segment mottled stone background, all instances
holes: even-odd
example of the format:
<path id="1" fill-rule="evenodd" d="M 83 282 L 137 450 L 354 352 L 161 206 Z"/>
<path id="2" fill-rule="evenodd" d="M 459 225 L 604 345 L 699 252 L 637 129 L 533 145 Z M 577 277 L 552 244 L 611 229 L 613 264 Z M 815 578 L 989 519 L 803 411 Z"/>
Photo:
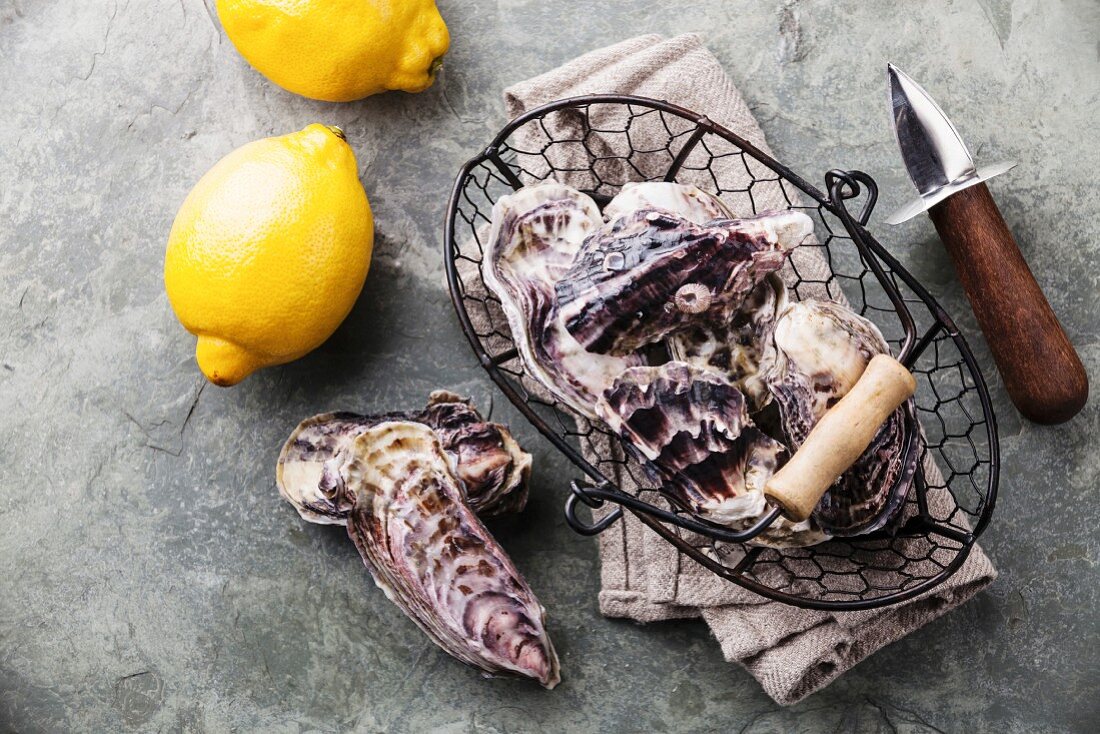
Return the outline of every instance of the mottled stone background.
<path id="1" fill-rule="evenodd" d="M 886 120 L 884 65 L 892 59 L 935 92 L 982 159 L 1016 158 L 1021 165 L 991 188 L 1094 378 L 1100 377 L 1098 171 L 1100 167 L 1100 8 L 1094 0 L 971 0 L 910 2 L 726 0 L 612 2 L 440 0 L 454 42 L 438 84 L 419 96 L 392 94 L 341 106 L 290 96 L 253 72 L 222 35 L 209 0 L 0 0 L 0 443 L 0 731 L 387 731 L 391 732 L 728 731 L 1097 731 L 1100 726 L 1097 399 L 1064 427 L 1037 427 L 1015 416 L 929 221 L 888 229 L 880 217 L 910 195 Z M 983 542 L 1003 576 L 974 602 L 881 652 L 802 705 L 780 710 L 743 671 L 725 663 L 701 622 L 637 626 L 599 617 L 595 544 L 568 531 L 560 511 L 571 469 L 494 394 L 459 331 L 442 282 L 440 247 L 444 200 L 457 168 L 504 122 L 500 90 L 587 50 L 644 32 L 700 31 L 753 105 L 778 156 L 814 182 L 835 165 L 876 175 L 884 195 L 872 226 L 958 318 L 989 374 L 1002 430 L 1003 478 L 997 512 Z M 563 662 L 564 683 L 552 693 L 518 681 L 485 681 L 435 648 L 375 589 L 341 531 L 305 525 L 275 494 L 272 471 L 279 444 L 299 419 L 324 409 L 387 409 L 415 405 L 437 386 L 469 394 L 507 420 L 537 456 L 532 506 L 522 518 L 499 527 L 500 537 L 545 603 Z M 298 363 L 265 372 L 230 390 L 205 386 L 192 360 L 193 340 L 174 320 L 163 291 L 161 269 L 167 231 L 184 194 L 214 161 L 248 140 L 298 129 L 313 121 L 340 124 L 354 146 L 377 219 L 377 254 L 366 289 L 350 318 L 325 346 Z"/>

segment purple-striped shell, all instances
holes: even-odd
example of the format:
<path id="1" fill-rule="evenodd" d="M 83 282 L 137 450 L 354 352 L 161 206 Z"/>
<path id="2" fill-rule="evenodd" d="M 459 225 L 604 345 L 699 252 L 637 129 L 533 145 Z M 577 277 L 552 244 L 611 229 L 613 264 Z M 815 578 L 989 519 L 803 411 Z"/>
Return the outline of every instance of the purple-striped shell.
<path id="1" fill-rule="evenodd" d="M 781 268 L 788 251 L 812 233 L 812 220 L 800 212 L 786 211 L 745 219 L 719 219 L 701 226 L 668 211 L 651 209 L 622 214 L 586 238 L 573 263 L 556 285 L 556 298 L 566 330 L 587 350 L 602 354 L 624 355 L 664 338 L 697 322 L 725 323 L 766 275 Z"/>
<path id="2" fill-rule="evenodd" d="M 488 289 L 498 298 L 509 325 L 512 338 L 526 371 L 562 402 L 581 414 L 593 419 L 595 401 L 623 369 L 642 363 L 638 357 L 616 357 L 590 353 L 568 333 L 561 322 L 554 294 L 555 286 L 570 267 L 583 240 L 603 223 L 600 212 L 591 198 L 570 187 L 550 181 L 528 186 L 499 199 L 493 207 L 492 222 L 482 264 L 483 279 Z"/>
<path id="3" fill-rule="evenodd" d="M 386 421 L 371 427 L 352 441 L 341 470 L 354 505 L 347 519 L 347 530 L 379 588 L 443 649 L 460 660 L 493 675 L 512 675 L 535 679 L 548 689 L 560 682 L 559 661 L 545 628 L 545 611 L 512 562 L 464 500 L 462 486 L 434 431 L 422 424 L 405 421 Z"/>
<path id="4" fill-rule="evenodd" d="M 467 504 L 484 518 L 522 511 L 527 499 L 527 484 L 531 468 L 531 456 L 520 447 L 505 426 L 485 421 L 469 401 L 445 390 L 431 393 L 427 407 L 420 412 L 365 415 L 346 412 L 319 414 L 300 423 L 283 447 L 277 464 L 276 479 L 280 493 L 307 521 L 323 524 L 344 524 L 352 502 L 344 491 L 340 453 L 358 436 L 371 427 L 385 420 L 405 420 L 424 423 L 434 430 L 444 449 L 455 460 L 457 473 L 464 486 Z"/>
<path id="5" fill-rule="evenodd" d="M 763 381 L 760 369 L 765 345 L 770 341 L 777 317 L 787 306 L 787 290 L 778 273 L 771 273 L 751 292 L 740 308 L 726 323 L 699 323 L 670 336 L 668 340 L 669 350 L 673 358 L 703 369 L 712 370 L 722 375 L 745 394 L 749 401 L 750 412 L 757 412 L 772 399 Z"/>
<path id="6" fill-rule="evenodd" d="M 455 459 L 457 475 L 464 485 L 466 504 L 483 519 L 521 512 L 526 505 L 532 457 L 519 446 L 508 429 L 500 424 L 485 421 L 469 401 L 447 391 L 436 391 L 431 394 L 427 407 L 417 415 L 417 420 L 432 428 L 446 453 Z"/>
<path id="7" fill-rule="evenodd" d="M 673 361 L 657 367 L 635 367 L 624 372 L 597 406 L 600 415 L 607 425 L 625 439 L 656 482 L 681 505 L 700 518 L 735 529 L 749 525 L 765 513 L 764 485 L 788 455 L 784 446 L 761 431 L 750 418 L 744 395 L 717 373 Z M 779 518 L 757 542 L 770 545 L 810 545 L 826 539 L 813 523 L 791 523 Z"/>

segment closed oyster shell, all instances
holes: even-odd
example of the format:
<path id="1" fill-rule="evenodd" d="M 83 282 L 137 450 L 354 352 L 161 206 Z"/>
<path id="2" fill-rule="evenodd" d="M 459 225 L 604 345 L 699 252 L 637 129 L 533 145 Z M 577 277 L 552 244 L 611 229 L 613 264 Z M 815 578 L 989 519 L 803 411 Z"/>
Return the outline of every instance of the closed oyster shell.
<path id="1" fill-rule="evenodd" d="M 297 426 L 282 448 L 276 467 L 276 483 L 281 496 L 294 507 L 302 518 L 312 523 L 345 525 L 354 499 L 345 495 L 343 478 L 339 473 L 340 462 L 335 459 L 358 435 L 385 418 L 381 416 L 368 416 L 347 412 L 319 414 L 306 419 Z M 401 414 L 391 414 L 394 419 Z"/>
<path id="2" fill-rule="evenodd" d="M 569 269 L 584 238 L 603 223 L 598 208 L 591 198 L 570 187 L 554 182 L 544 182 L 523 188 L 498 200 L 493 208 L 492 223 L 482 266 L 483 280 L 490 291 L 497 296 L 508 322 L 513 340 L 526 370 L 554 396 L 582 415 L 593 418 L 595 401 L 623 369 L 642 363 L 638 357 L 615 357 L 590 353 L 566 331 L 561 321 L 554 295 L 554 287 Z"/>
<path id="3" fill-rule="evenodd" d="M 638 210 L 657 210 L 671 213 L 699 225 L 703 225 L 715 219 L 732 219 L 736 216 L 721 200 L 693 185 L 687 185 L 674 182 L 631 182 L 625 184 L 620 191 L 605 207 L 603 213 L 605 218 L 610 221 Z"/>
<path id="4" fill-rule="evenodd" d="M 456 462 L 457 473 L 464 486 L 467 504 L 484 518 L 521 511 L 527 500 L 527 483 L 531 468 L 531 456 L 520 448 L 506 427 L 485 421 L 469 401 L 447 391 L 434 391 L 425 410 L 415 413 L 389 413 L 371 416 L 345 412 L 321 414 L 305 420 L 295 429 L 281 451 L 276 470 L 277 485 L 282 496 L 308 521 L 321 524 L 345 524 L 352 500 L 344 493 L 344 480 L 339 470 L 342 462 L 340 455 L 354 439 L 373 426 L 388 419 L 422 422 L 434 430 L 444 449 Z"/>
<path id="5" fill-rule="evenodd" d="M 556 285 L 556 297 L 566 329 L 586 350 L 603 354 L 629 354 L 676 331 L 701 322 L 726 322 L 765 276 L 781 267 L 788 251 L 812 233 L 812 220 L 800 212 L 787 211 L 746 219 L 715 220 L 703 226 L 662 210 L 638 210 L 614 219 L 586 239 L 569 270 Z"/>
<path id="6" fill-rule="evenodd" d="M 853 387 L 874 355 L 889 352 L 888 345 L 875 325 L 842 305 L 832 302 L 808 300 L 789 304 L 775 323 L 771 343 L 766 347 L 764 381 L 778 408 L 783 433 L 792 449 L 797 449 L 824 413 Z M 831 535 L 845 536 L 868 533 L 886 526 L 903 504 L 914 477 L 918 451 L 904 457 L 904 404 L 887 419 L 866 450 L 826 493 L 815 509 L 812 517 Z"/>
<path id="7" fill-rule="evenodd" d="M 706 520 L 738 530 L 759 518 L 766 509 L 763 487 L 787 455 L 784 446 L 758 429 L 749 416 L 744 395 L 717 373 L 674 361 L 655 367 L 635 367 L 624 372 L 597 407 L 603 421 L 627 441 L 658 483 L 692 513 Z M 756 541 L 763 544 L 808 545 L 822 541 L 826 538 L 809 522 L 794 524 L 780 518 Z"/>
<path id="8" fill-rule="evenodd" d="M 545 628 L 545 611 L 502 548 L 464 502 L 462 486 L 434 431 L 422 424 L 404 421 L 385 421 L 365 430 L 347 449 L 342 470 L 354 505 L 347 519 L 347 529 L 377 585 L 438 645 L 455 657 L 490 674 L 514 675 L 534 679 L 551 689 L 560 681 L 558 659 Z"/>
<path id="9" fill-rule="evenodd" d="M 470 402 L 452 393 L 437 390 L 431 394 L 428 406 L 417 416 L 417 420 L 432 428 L 446 453 L 455 459 L 457 473 L 465 489 L 466 504 L 481 517 L 486 518 L 521 512 L 526 505 L 532 457 L 519 446 L 508 429 L 502 425 L 485 421 Z"/>

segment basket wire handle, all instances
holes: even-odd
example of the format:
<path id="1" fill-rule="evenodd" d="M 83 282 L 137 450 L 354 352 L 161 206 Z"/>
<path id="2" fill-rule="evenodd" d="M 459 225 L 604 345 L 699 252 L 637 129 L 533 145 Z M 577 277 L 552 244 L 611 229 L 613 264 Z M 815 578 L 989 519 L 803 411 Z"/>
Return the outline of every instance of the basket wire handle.
<path id="1" fill-rule="evenodd" d="M 872 271 L 882 286 L 902 324 L 904 336 L 897 358 L 905 367 L 911 367 L 916 355 L 913 354 L 916 343 L 916 327 L 914 318 L 895 284 L 871 250 L 864 227 L 868 222 L 878 197 L 878 189 L 873 179 L 865 172 L 834 169 L 825 174 L 825 180 L 831 205 L 851 236 L 865 265 Z M 867 198 L 857 218 L 853 217 L 847 206 L 847 202 L 860 196 L 864 189 L 867 193 Z"/>
<path id="2" fill-rule="evenodd" d="M 846 171 L 839 169 L 834 169 L 826 173 L 825 179 L 831 202 L 849 216 L 845 202 L 859 197 L 863 188 L 867 190 L 867 198 L 856 220 L 862 227 L 867 225 L 878 198 L 878 192 L 877 185 L 869 175 L 861 171 L 854 170 Z"/>
<path id="3" fill-rule="evenodd" d="M 769 509 L 750 526 L 738 531 L 725 527 L 698 521 L 655 506 L 645 501 L 616 490 L 606 480 L 594 485 L 583 484 L 577 481 L 570 482 L 571 494 L 566 500 L 565 513 L 568 524 L 579 533 L 585 535 L 596 535 L 609 527 L 622 516 L 622 507 L 657 518 L 661 521 L 689 531 L 708 534 L 721 542 L 743 543 L 754 538 L 772 525 L 781 513 L 780 508 L 769 504 Z M 587 523 L 576 515 L 577 501 L 581 502 L 593 508 L 601 507 L 607 499 L 621 505 L 608 515 L 594 523 Z"/>
<path id="4" fill-rule="evenodd" d="M 621 506 L 616 508 L 606 516 L 592 523 L 587 523 L 576 515 L 576 507 L 578 500 L 593 509 L 599 508 L 605 504 L 603 499 L 590 493 L 593 488 L 589 486 L 582 487 L 577 481 L 571 481 L 570 486 L 571 492 L 566 501 L 565 510 L 565 515 L 567 522 L 574 531 L 581 535 L 590 536 L 598 535 L 621 518 L 623 513 Z"/>

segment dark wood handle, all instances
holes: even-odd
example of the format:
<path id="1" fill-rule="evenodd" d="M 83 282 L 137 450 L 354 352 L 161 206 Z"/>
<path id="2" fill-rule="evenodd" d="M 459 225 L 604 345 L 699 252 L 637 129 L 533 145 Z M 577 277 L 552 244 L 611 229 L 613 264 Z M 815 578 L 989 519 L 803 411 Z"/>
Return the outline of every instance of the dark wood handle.
<path id="1" fill-rule="evenodd" d="M 980 183 L 953 195 L 930 209 L 929 214 L 956 267 L 958 275 L 989 345 L 1011 399 L 1024 417 L 1038 423 L 1053 424 L 1069 420 L 1084 406 L 1088 395 L 1088 379 L 1080 359 L 1030 270 L 985 184 Z"/>

